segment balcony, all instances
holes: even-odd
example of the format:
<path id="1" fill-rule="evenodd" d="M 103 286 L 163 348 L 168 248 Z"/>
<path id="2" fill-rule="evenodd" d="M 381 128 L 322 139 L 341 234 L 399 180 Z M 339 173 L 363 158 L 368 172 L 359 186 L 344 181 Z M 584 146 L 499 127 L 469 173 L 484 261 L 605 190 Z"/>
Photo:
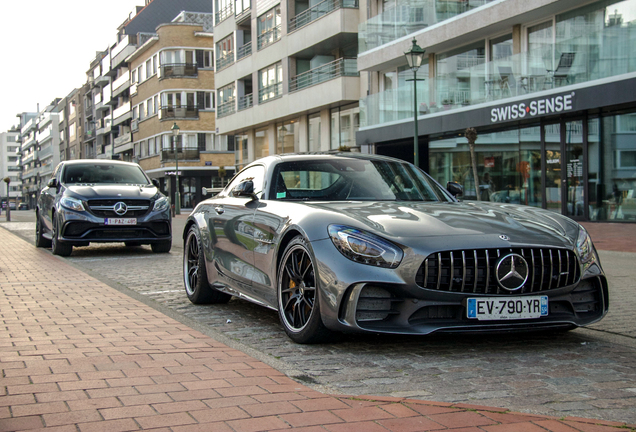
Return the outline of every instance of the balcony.
<path id="1" fill-rule="evenodd" d="M 51 134 L 52 130 L 51 128 L 47 128 L 37 133 L 36 138 L 39 143 L 46 141 L 51 138 Z"/>
<path id="2" fill-rule="evenodd" d="M 125 133 L 115 138 L 113 142 L 115 147 L 117 147 L 131 142 L 132 141 L 132 137 L 131 133 Z"/>
<path id="3" fill-rule="evenodd" d="M 358 38 L 359 48 L 357 52 L 361 53 L 388 43 L 425 28 L 465 13 L 494 1 L 495 0 L 464 0 L 460 2 L 452 1 L 426 0 L 416 0 L 409 2 L 399 0 L 397 5 L 359 25 Z"/>
<path id="4" fill-rule="evenodd" d="M 222 103 L 217 106 L 216 112 L 217 118 L 219 118 L 233 114 L 236 112 L 236 106 L 235 101 L 233 98 L 232 100 Z"/>
<path id="5" fill-rule="evenodd" d="M 283 84 L 281 81 L 280 83 L 276 83 L 263 88 L 259 89 L 259 104 L 263 103 L 282 97 L 283 93 Z"/>
<path id="6" fill-rule="evenodd" d="M 237 56 L 236 61 L 240 60 L 252 54 L 252 45 L 251 41 L 250 41 L 237 49 Z"/>
<path id="7" fill-rule="evenodd" d="M 252 107 L 253 105 L 253 94 L 249 94 L 244 96 L 239 97 L 238 102 L 238 111 L 241 111 Z"/>
<path id="8" fill-rule="evenodd" d="M 257 41 L 257 50 L 259 51 L 264 48 L 274 43 L 281 39 L 281 27 L 282 26 L 278 25 L 264 32 L 258 36 Z"/>
<path id="9" fill-rule="evenodd" d="M 129 119 L 132 115 L 131 110 L 131 106 L 130 102 L 126 102 L 117 108 L 113 111 L 113 125 L 116 125 L 124 121 Z"/>
<path id="10" fill-rule="evenodd" d="M 32 169 L 24 171 L 23 170 L 22 177 L 23 180 L 36 177 L 40 172 L 40 168 L 32 168 Z"/>
<path id="11" fill-rule="evenodd" d="M 358 8 L 358 0 L 323 0 L 323 1 L 310 8 L 305 10 L 294 17 L 290 19 L 288 26 L 288 33 L 290 33 L 309 24 L 314 21 L 340 8 Z"/>
<path id="12" fill-rule="evenodd" d="M 112 119 L 110 118 L 106 118 L 98 120 L 97 125 L 96 135 L 102 135 L 106 134 L 110 132 L 112 128 Z"/>
<path id="13" fill-rule="evenodd" d="M 609 27 L 600 32 L 560 42 L 547 52 L 545 48 L 526 52 L 488 62 L 481 58 L 457 58 L 457 63 L 465 66 L 450 73 L 431 78 L 417 85 L 417 97 L 420 117 L 479 104 L 496 102 L 508 99 L 523 99 L 540 92 L 548 92 L 571 86 L 578 88 L 595 85 L 594 81 L 600 80 L 604 82 L 613 77 L 636 73 L 636 26 L 622 26 Z M 368 96 L 360 101 L 361 128 L 369 128 L 396 121 L 414 120 L 412 83 L 405 86 Z M 555 107 L 546 105 L 539 114 L 553 114 Z M 530 116 L 532 111 L 528 108 L 521 115 L 517 110 L 514 118 Z M 508 106 L 508 113 L 497 111 L 497 115 L 512 115 Z M 616 47 L 625 47 L 618 56 Z M 412 77 L 412 72 L 406 71 L 407 77 Z"/>
<path id="14" fill-rule="evenodd" d="M 177 153 L 179 160 L 198 160 L 200 153 L 198 147 L 181 147 Z M 161 161 L 166 162 L 175 161 L 175 151 L 172 149 L 163 149 L 161 152 Z"/>
<path id="15" fill-rule="evenodd" d="M 118 78 L 113 82 L 112 87 L 113 88 L 112 97 L 116 97 L 124 91 L 130 87 L 130 73 L 131 72 L 127 71 Z"/>
<path id="16" fill-rule="evenodd" d="M 54 146 L 50 145 L 40 149 L 38 152 L 37 157 L 40 161 L 48 159 L 49 157 L 53 156 L 53 147 Z"/>
<path id="17" fill-rule="evenodd" d="M 110 82 L 110 78 L 106 75 L 101 75 L 97 77 L 96 77 L 94 81 L 94 85 L 99 87 L 103 87 L 109 84 Z"/>
<path id="18" fill-rule="evenodd" d="M 182 105 L 180 106 L 164 106 L 160 107 L 159 112 L 159 117 L 161 120 L 172 119 L 199 119 L 197 106 L 190 106 Z"/>
<path id="19" fill-rule="evenodd" d="M 160 79 L 172 78 L 185 77 L 198 77 L 198 69 L 196 63 L 174 63 L 172 64 L 165 64 L 160 66 Z"/>
<path id="20" fill-rule="evenodd" d="M 227 52 L 224 56 L 217 58 L 216 65 L 216 67 L 217 71 L 218 71 L 234 63 L 234 51 L 229 51 L 231 52 Z"/>
<path id="21" fill-rule="evenodd" d="M 35 130 L 37 125 L 37 119 L 33 118 L 32 118 L 25 124 L 21 131 L 21 134 L 24 135 L 28 134 L 31 131 Z"/>
<path id="22" fill-rule="evenodd" d="M 233 3 L 231 1 L 225 8 L 215 13 L 215 25 L 217 25 L 221 22 L 233 15 L 234 11 Z"/>
<path id="23" fill-rule="evenodd" d="M 357 70 L 357 60 L 354 58 L 341 58 L 313 69 L 300 74 L 290 79 L 289 88 L 290 93 L 343 76 L 358 76 L 359 74 Z"/>
<path id="24" fill-rule="evenodd" d="M 21 162 L 23 165 L 27 164 L 35 159 L 36 159 L 37 153 L 37 151 L 33 151 L 23 156 L 22 155 Z"/>

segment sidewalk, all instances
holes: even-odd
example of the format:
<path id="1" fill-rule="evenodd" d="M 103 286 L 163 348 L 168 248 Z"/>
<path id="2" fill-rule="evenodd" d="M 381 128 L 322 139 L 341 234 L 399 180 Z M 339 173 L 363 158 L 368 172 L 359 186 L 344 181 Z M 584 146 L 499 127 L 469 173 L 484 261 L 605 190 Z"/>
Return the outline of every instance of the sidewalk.
<path id="1" fill-rule="evenodd" d="M 294 429 L 305 431 L 441 431 L 568 431 L 605 432 L 636 429 L 636 425 L 576 418 L 559 418 L 508 412 L 504 409 L 406 399 L 366 396 L 331 396 L 314 391 L 292 380 L 271 367 L 194 330 L 115 290 L 43 250 L 39 250 L 4 229 L 0 229 L 0 314 L 3 330 L 0 334 L 0 431 L 37 430 L 45 428 L 50 431 L 124 431 L 146 429 L 161 431 L 270 431 Z"/>

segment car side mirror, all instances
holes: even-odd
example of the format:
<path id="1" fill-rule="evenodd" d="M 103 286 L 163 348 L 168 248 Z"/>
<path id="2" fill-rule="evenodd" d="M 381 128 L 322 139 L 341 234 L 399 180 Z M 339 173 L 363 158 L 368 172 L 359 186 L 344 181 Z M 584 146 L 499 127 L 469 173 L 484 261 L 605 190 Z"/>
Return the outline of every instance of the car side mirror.
<path id="1" fill-rule="evenodd" d="M 54 177 L 48 180 L 47 185 L 49 188 L 57 188 L 58 184 L 57 179 Z"/>
<path id="2" fill-rule="evenodd" d="M 456 182 L 448 182 L 446 188 L 449 193 L 455 197 L 463 195 L 463 186 Z"/>
<path id="3" fill-rule="evenodd" d="M 254 191 L 254 186 L 253 181 L 247 180 L 240 183 L 232 189 L 232 196 L 237 197 L 248 197 L 254 199 L 256 198 Z"/>
<path id="4" fill-rule="evenodd" d="M 160 184 L 158 180 L 156 179 L 151 179 L 152 184 L 159 189 L 160 188 Z"/>

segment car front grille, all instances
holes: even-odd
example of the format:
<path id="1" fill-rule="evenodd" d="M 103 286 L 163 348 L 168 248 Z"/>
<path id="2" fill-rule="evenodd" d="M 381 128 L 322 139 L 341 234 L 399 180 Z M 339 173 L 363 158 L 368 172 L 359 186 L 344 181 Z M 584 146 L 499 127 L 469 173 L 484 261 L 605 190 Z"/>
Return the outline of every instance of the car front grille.
<path id="1" fill-rule="evenodd" d="M 112 199 L 108 200 L 88 200 L 88 206 L 90 211 L 97 216 L 102 217 L 116 218 L 119 217 L 140 217 L 144 215 L 148 212 L 151 203 L 150 200 L 133 200 L 127 199 L 115 200 Z M 114 209 L 115 203 L 122 202 L 126 204 L 127 208 L 127 212 L 122 215 L 115 213 Z"/>
<path id="2" fill-rule="evenodd" d="M 446 292 L 461 292 L 481 294 L 510 294 L 510 292 L 500 287 L 496 279 L 496 268 L 500 259 L 510 253 L 515 253 L 522 256 L 528 264 L 529 270 L 528 278 L 523 287 L 514 293 L 521 294 L 547 291 L 576 284 L 580 278 L 580 268 L 578 260 L 573 251 L 554 248 L 507 248 L 498 249 L 459 250 L 439 252 L 429 255 L 420 267 L 416 276 L 416 283 L 423 288 Z"/>

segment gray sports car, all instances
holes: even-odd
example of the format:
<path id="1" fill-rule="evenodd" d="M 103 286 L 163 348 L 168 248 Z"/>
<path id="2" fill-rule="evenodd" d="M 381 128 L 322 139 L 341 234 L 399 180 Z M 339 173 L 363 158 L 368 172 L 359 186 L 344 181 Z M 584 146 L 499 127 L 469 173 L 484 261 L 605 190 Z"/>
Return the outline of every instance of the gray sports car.
<path id="1" fill-rule="evenodd" d="M 402 160 L 354 153 L 270 156 L 257 160 L 238 173 L 221 193 L 199 204 L 189 217 L 184 230 L 183 270 L 186 294 L 194 304 L 227 302 L 233 295 L 276 310 L 287 335 L 297 343 L 314 343 L 327 340 L 332 332 L 358 331 L 422 335 L 434 332 L 565 330 L 599 321 L 608 311 L 608 285 L 593 244 L 585 229 L 569 218 L 537 208 L 502 203 L 457 201 L 462 186 L 450 182 L 445 189 L 423 171 Z"/>

